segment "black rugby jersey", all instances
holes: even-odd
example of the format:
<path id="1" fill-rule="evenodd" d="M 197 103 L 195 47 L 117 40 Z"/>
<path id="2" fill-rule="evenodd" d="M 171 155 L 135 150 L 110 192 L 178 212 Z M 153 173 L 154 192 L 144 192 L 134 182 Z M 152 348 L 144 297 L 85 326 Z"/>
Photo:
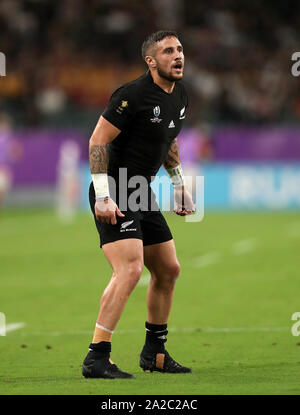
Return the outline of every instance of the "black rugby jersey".
<path id="1" fill-rule="evenodd" d="M 145 176 L 148 180 L 155 175 L 165 159 L 172 140 L 177 137 L 181 129 L 188 103 L 187 96 L 184 85 L 180 81 L 176 81 L 172 93 L 167 93 L 153 81 L 150 71 L 149 71 L 137 79 L 122 86 L 115 91 L 102 115 L 109 122 L 122 131 L 110 144 L 108 152 L 109 157 L 108 174 L 117 178 L 121 167 L 126 167 L 128 176 L 140 175 Z"/>

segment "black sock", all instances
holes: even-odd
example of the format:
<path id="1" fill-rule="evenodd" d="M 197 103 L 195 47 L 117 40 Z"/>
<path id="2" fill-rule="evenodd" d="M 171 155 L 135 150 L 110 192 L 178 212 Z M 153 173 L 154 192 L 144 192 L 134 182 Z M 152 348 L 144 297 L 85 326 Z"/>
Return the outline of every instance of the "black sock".
<path id="1" fill-rule="evenodd" d="M 91 343 L 89 346 L 89 350 L 95 352 L 103 357 L 108 357 L 110 356 L 111 348 L 111 344 L 110 342 L 102 341 L 98 343 Z"/>
<path id="2" fill-rule="evenodd" d="M 145 347 L 148 351 L 153 352 L 162 353 L 165 349 L 164 344 L 167 340 L 166 336 L 168 332 L 167 329 L 167 324 L 163 324 L 159 325 L 146 322 L 145 324 L 146 330 L 146 336 Z"/>

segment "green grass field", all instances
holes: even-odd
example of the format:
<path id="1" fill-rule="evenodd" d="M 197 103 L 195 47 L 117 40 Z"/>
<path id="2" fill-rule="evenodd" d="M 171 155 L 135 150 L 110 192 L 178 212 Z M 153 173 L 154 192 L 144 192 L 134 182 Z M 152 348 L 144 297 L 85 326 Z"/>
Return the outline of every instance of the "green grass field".
<path id="1" fill-rule="evenodd" d="M 184 218 L 168 214 L 167 219 L 173 233 L 183 271 L 178 280 L 169 325 L 167 349 L 175 359 L 194 370 L 194 374 L 176 375 L 142 372 L 138 364 L 138 358 L 145 339 L 144 324 L 146 317 L 146 285 L 139 284 L 132 294 L 113 337 L 112 359 L 124 370 L 134 374 L 136 379 L 128 381 L 118 380 L 84 379 L 81 374 L 81 365 L 91 339 L 98 311 L 99 298 L 111 275 L 111 270 L 98 246 L 98 238 L 91 215 L 82 214 L 71 224 L 62 225 L 50 211 L 1 211 L 0 217 L 0 312 L 5 313 L 8 327 L 11 323 L 23 322 L 25 326 L 0 337 L 0 394 L 92 394 L 99 395 L 130 394 L 196 394 L 299 394 L 300 338 L 292 335 L 292 314 L 300 310 L 299 283 L 299 268 L 300 216 L 296 213 L 261 213 L 235 214 L 207 213 L 201 223 L 185 223 Z"/>

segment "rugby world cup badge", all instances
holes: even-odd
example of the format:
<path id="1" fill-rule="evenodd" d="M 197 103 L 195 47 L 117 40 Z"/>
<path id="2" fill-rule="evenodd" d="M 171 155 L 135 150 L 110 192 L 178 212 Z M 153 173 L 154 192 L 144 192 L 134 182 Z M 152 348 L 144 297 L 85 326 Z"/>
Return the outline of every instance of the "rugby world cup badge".
<path id="1" fill-rule="evenodd" d="M 153 109 L 154 116 L 157 117 L 160 115 L 160 108 L 161 107 L 157 106 Z"/>
<path id="2" fill-rule="evenodd" d="M 163 119 L 158 118 L 160 114 L 160 108 L 159 106 L 155 106 L 153 109 L 154 118 L 150 118 L 151 122 L 156 123 L 162 122 L 160 121 Z"/>

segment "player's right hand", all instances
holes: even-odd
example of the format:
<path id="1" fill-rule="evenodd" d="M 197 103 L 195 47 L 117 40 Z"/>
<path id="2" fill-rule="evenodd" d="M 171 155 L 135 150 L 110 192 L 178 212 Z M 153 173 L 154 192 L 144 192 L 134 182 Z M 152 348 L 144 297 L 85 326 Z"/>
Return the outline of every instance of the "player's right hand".
<path id="1" fill-rule="evenodd" d="M 119 209 L 116 203 L 110 198 L 109 199 L 102 201 L 96 201 L 95 204 L 95 215 L 97 220 L 104 223 L 115 225 L 117 222 L 116 215 L 123 217 L 125 216 Z"/>

